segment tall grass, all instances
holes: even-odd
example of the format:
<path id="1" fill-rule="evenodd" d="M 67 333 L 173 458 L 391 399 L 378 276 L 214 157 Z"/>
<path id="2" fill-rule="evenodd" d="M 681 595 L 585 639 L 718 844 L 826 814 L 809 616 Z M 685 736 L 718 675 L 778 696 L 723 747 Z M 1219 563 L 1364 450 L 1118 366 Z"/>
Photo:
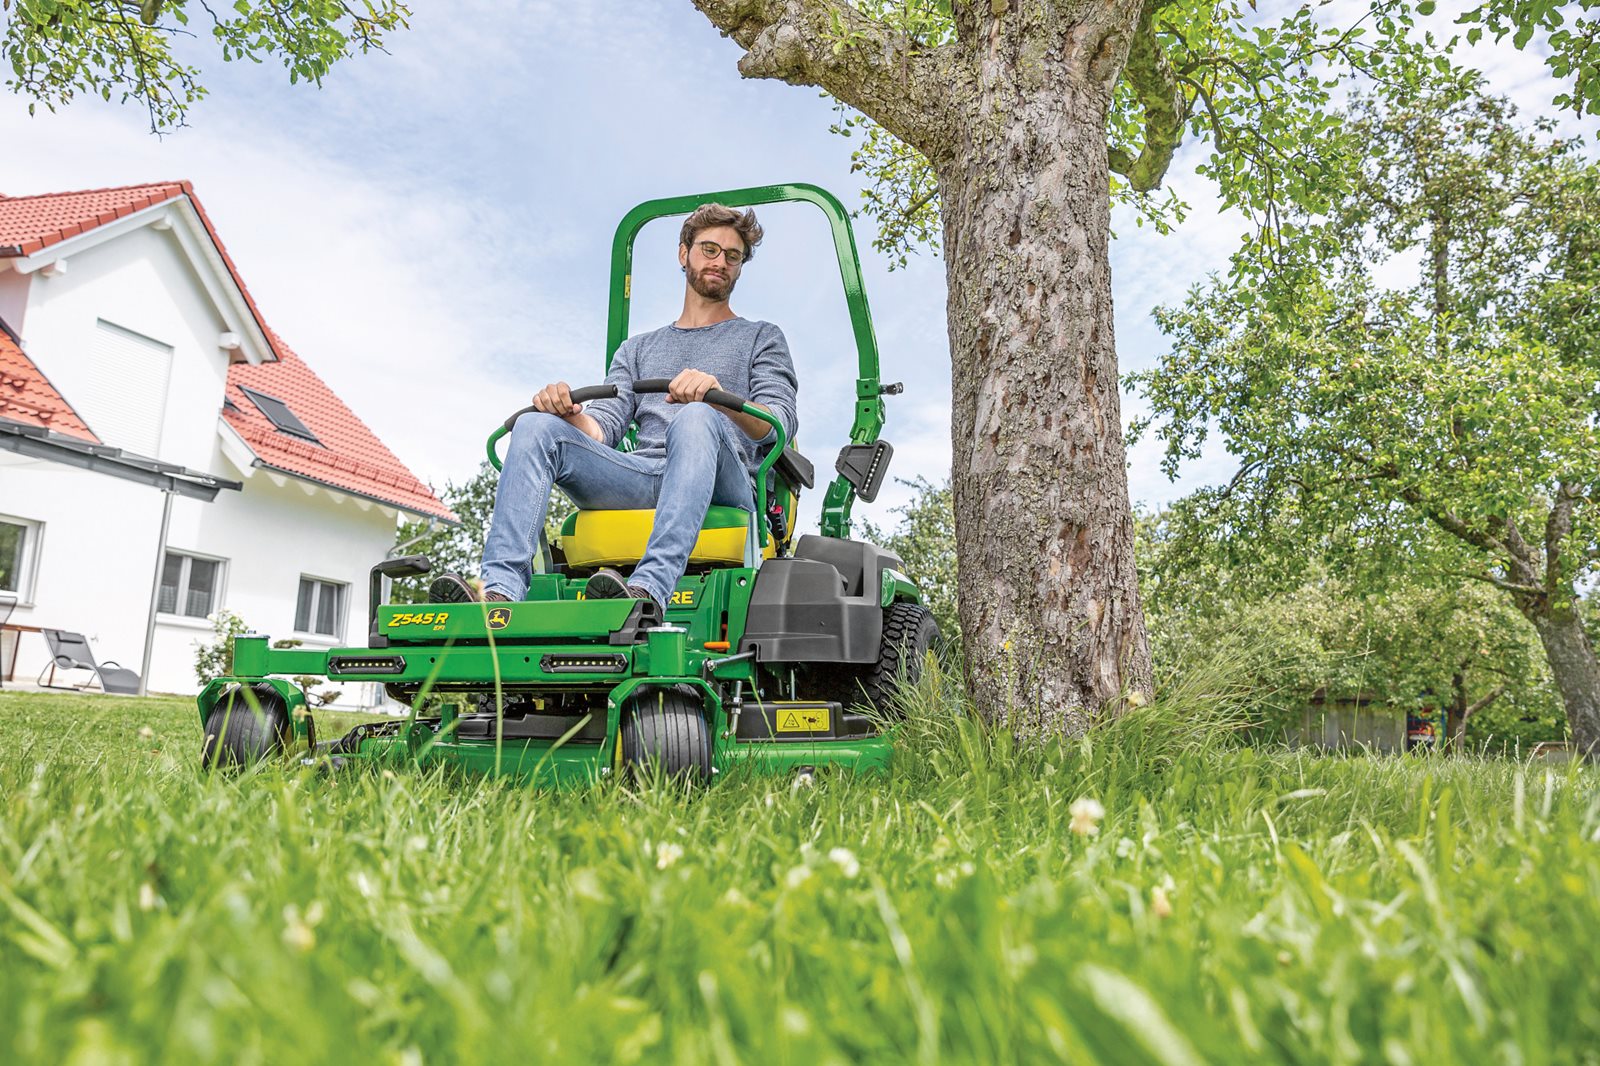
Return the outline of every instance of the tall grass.
<path id="1" fill-rule="evenodd" d="M 813 781 L 735 776 L 700 794 L 614 783 L 555 794 L 433 772 L 361 772 L 330 777 L 289 765 L 232 776 L 196 772 L 200 728 L 183 702 L 0 694 L 0 1060 L 26 1062 L 884 1061 L 1181 1063 L 1204 1062 L 1600 1062 L 1600 792 L 1593 772 L 1479 759 L 1383 759 L 1255 750 L 1231 741 L 1241 705 L 1223 672 L 1178 683 L 1148 705 L 1073 742 L 1022 746 L 965 714 L 954 682 L 933 672 L 909 698 L 893 771 L 876 777 L 821 773 Z"/>

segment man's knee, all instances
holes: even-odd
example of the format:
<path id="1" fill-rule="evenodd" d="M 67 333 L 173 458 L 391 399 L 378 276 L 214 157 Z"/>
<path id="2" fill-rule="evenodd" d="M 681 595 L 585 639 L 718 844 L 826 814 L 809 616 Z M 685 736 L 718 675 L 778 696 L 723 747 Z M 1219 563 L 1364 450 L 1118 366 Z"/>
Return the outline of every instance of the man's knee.
<path id="1" fill-rule="evenodd" d="M 531 411 L 518 418 L 513 427 L 508 452 L 548 452 L 570 426 L 565 420 L 545 412 Z"/>
<path id="2" fill-rule="evenodd" d="M 696 402 L 687 405 L 673 417 L 667 428 L 666 436 L 669 446 L 676 442 L 680 444 L 689 441 L 708 442 L 717 440 L 723 431 L 724 416 L 708 403 Z"/>

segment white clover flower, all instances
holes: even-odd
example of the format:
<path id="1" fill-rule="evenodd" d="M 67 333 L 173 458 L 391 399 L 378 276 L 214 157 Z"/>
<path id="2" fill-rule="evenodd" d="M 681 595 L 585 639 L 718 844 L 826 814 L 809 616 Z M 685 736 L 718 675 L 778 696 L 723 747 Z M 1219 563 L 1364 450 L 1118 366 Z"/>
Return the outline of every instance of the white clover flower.
<path id="1" fill-rule="evenodd" d="M 664 870 L 673 865 L 683 857 L 684 851 L 682 846 L 674 842 L 664 842 L 657 845 L 656 850 L 656 866 L 658 870 Z"/>
<path id="2" fill-rule="evenodd" d="M 1155 885 L 1151 891 L 1151 909 L 1157 918 L 1165 919 L 1172 915 L 1173 910 L 1167 889 L 1162 885 Z"/>
<path id="3" fill-rule="evenodd" d="M 158 899 L 154 886 L 147 882 L 140 885 L 138 900 L 138 906 L 141 911 L 150 911 L 157 905 Z"/>
<path id="4" fill-rule="evenodd" d="M 797 865 L 788 871 L 784 879 L 785 886 L 789 889 L 797 889 L 813 876 L 810 867 L 803 865 Z"/>
<path id="5" fill-rule="evenodd" d="M 828 854 L 829 860 L 838 866 L 845 879 L 853 879 L 860 873 L 860 864 L 853 852 L 843 847 L 834 847 Z"/>
<path id="6" fill-rule="evenodd" d="M 310 952 L 316 946 L 316 938 L 312 925 L 303 919 L 297 906 L 291 904 L 284 906 L 283 913 L 285 926 L 281 937 L 286 946 L 302 954 Z"/>
<path id="7" fill-rule="evenodd" d="M 1097 835 L 1099 831 L 1099 821 L 1106 815 L 1103 806 L 1095 799 L 1088 797 L 1080 797 L 1068 808 L 1071 816 L 1070 830 L 1077 835 Z"/>
<path id="8" fill-rule="evenodd" d="M 155 732 L 150 726 L 146 725 L 147 726 L 141 726 L 138 732 L 138 736 L 144 739 L 151 739 L 155 736 Z"/>

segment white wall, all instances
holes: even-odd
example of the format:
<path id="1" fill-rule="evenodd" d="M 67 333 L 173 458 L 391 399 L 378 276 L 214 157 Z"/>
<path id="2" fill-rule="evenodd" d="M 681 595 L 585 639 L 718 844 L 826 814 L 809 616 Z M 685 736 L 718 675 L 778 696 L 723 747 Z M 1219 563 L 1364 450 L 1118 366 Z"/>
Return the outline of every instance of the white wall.
<path id="1" fill-rule="evenodd" d="M 210 503 L 178 497 L 173 501 L 168 548 L 227 560 L 218 604 L 274 638 L 300 637 L 308 648 L 365 643 L 368 571 L 393 543 L 398 511 L 261 469 L 239 470 L 223 456 L 217 423 L 226 387 L 227 354 L 215 346 L 222 324 L 172 235 L 145 227 L 73 256 L 64 275 L 31 279 L 25 339 L 29 355 L 69 401 L 82 389 L 99 318 L 173 346 L 172 372 L 158 458 L 243 483 L 242 491 L 224 490 Z M 84 632 L 98 657 L 137 670 L 142 658 L 164 496 L 158 489 L 102 474 L 0 451 L 0 513 L 43 524 L 32 596 L 13 613 L 12 623 Z M 175 615 L 159 615 L 148 682 L 151 692 L 193 693 L 198 687 L 193 667 L 196 644 L 214 639 L 209 622 Z M 292 631 L 301 575 L 348 584 L 342 632 L 338 640 Z M 31 680 L 49 660 L 42 637 L 29 633 L 16 648 L 15 678 Z M 369 705 L 377 696 L 376 686 L 347 686 L 338 706 Z"/>
<path id="2" fill-rule="evenodd" d="M 35 275 L 29 291 L 24 337 L 28 355 L 68 401 L 89 391 L 90 360 L 101 319 L 173 347 L 171 378 L 158 454 L 152 457 L 196 469 L 206 469 L 215 451 L 215 419 L 225 394 L 228 355 L 216 345 L 226 326 L 207 296 L 171 229 L 164 232 L 145 226 L 68 257 L 68 272 L 49 278 Z"/>
<path id="3" fill-rule="evenodd" d="M 31 275 L 23 275 L 11 270 L 9 260 L 0 261 L 0 317 L 19 335 L 24 328 L 24 321 Z"/>

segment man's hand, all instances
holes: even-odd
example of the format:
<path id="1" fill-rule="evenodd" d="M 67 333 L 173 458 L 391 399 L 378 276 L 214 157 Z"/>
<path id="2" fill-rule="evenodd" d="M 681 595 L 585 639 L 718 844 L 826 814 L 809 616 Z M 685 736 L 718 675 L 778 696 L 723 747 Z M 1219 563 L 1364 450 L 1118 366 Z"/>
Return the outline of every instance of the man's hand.
<path id="1" fill-rule="evenodd" d="M 719 382 L 714 376 L 696 369 L 690 368 L 682 371 L 668 384 L 668 402 L 681 404 L 702 401 L 709 390 L 722 388 Z"/>
<path id="2" fill-rule="evenodd" d="M 557 382 L 546 386 L 533 396 L 533 405 L 536 410 L 560 417 L 593 439 L 605 443 L 604 431 L 592 417 L 582 413 L 582 405 L 573 403 L 569 385 L 564 382 Z"/>
<path id="3" fill-rule="evenodd" d="M 580 412 L 582 406 L 572 402 L 570 388 L 566 382 L 556 382 L 546 386 L 534 395 L 532 402 L 536 410 L 552 414 L 565 419 Z"/>

